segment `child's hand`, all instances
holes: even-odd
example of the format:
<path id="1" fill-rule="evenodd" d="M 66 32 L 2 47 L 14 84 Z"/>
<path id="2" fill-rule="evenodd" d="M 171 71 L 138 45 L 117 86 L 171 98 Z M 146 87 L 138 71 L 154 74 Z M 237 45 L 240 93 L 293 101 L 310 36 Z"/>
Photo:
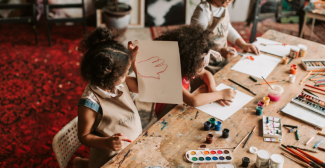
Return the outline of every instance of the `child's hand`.
<path id="1" fill-rule="evenodd" d="M 257 55 L 261 54 L 260 53 L 259 49 L 253 44 L 249 43 L 245 43 L 247 44 L 244 44 L 241 46 L 243 50 L 244 50 L 248 52 L 253 52 Z"/>
<path id="2" fill-rule="evenodd" d="M 229 47 L 225 47 L 220 49 L 220 53 L 225 59 L 230 60 L 236 57 L 238 54 L 235 48 Z"/>
<path id="3" fill-rule="evenodd" d="M 131 61 L 131 62 L 135 62 L 136 60 L 136 56 L 138 52 L 138 46 L 134 47 L 134 46 L 130 40 L 128 43 L 128 49 L 130 53 Z"/>
<path id="4" fill-rule="evenodd" d="M 123 149 L 123 145 L 124 141 L 123 140 L 127 138 L 123 135 L 124 134 L 118 133 L 116 134 L 115 134 L 109 138 L 108 137 L 107 142 L 108 148 L 113 150 L 114 151 L 119 151 Z"/>
<path id="5" fill-rule="evenodd" d="M 235 92 L 237 91 L 231 88 L 227 89 L 221 90 L 222 94 L 222 98 L 223 96 L 222 100 L 230 100 L 235 98 L 237 92 Z"/>
<path id="6" fill-rule="evenodd" d="M 231 104 L 229 103 L 233 101 L 231 100 L 218 100 L 217 102 L 224 107 L 226 105 L 230 106 L 229 105 Z"/>

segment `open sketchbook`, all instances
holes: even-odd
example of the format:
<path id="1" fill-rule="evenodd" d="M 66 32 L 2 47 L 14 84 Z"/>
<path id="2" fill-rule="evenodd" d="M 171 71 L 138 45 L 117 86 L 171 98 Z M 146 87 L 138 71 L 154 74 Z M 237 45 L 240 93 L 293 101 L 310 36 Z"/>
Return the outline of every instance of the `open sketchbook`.
<path id="1" fill-rule="evenodd" d="M 237 90 L 237 93 L 235 99 L 233 99 L 233 101 L 230 106 L 226 106 L 224 107 L 219 104 L 215 102 L 201 106 L 197 107 L 196 108 L 210 115 L 223 121 L 225 120 L 235 113 L 253 99 L 254 98 Z M 230 88 L 232 88 L 222 83 L 215 88 L 219 91 L 225 89 Z"/>
<path id="2" fill-rule="evenodd" d="M 282 57 L 289 55 L 290 51 L 290 45 L 267 45 L 265 46 L 261 45 L 261 43 L 266 44 L 282 44 L 282 43 L 266 39 L 260 37 L 256 37 L 257 41 L 256 41 L 252 44 L 255 44 L 258 48 L 261 51 L 270 54 Z"/>

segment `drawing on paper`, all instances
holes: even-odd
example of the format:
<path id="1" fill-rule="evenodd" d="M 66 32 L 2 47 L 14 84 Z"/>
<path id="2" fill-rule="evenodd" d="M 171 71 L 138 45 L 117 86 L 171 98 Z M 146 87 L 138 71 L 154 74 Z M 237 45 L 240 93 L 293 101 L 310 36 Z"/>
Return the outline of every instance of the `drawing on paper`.
<path id="1" fill-rule="evenodd" d="M 157 56 L 153 56 L 155 57 L 151 57 L 148 59 L 144 60 L 137 63 L 137 66 L 152 67 L 156 67 L 155 70 L 156 71 L 142 71 L 140 75 L 139 71 L 138 74 L 145 78 L 151 78 L 160 79 L 160 74 L 165 72 L 167 70 L 168 66 L 169 65 L 165 64 L 165 60 L 161 59 Z"/>

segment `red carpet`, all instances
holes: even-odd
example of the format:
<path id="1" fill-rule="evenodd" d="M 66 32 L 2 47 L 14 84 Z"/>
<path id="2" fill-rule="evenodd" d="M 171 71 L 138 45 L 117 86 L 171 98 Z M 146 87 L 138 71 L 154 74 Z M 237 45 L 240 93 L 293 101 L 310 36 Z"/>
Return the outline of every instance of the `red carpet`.
<path id="1" fill-rule="evenodd" d="M 30 168 L 59 167 L 52 149 L 52 140 L 55 134 L 65 125 L 77 115 L 77 103 L 81 95 L 86 84 L 81 78 L 79 74 L 79 66 L 80 54 L 76 49 L 80 40 L 83 36 L 82 26 L 58 26 L 52 25 L 52 47 L 48 47 L 46 32 L 45 26 L 38 28 L 39 42 L 38 46 L 34 44 L 34 36 L 31 26 L 22 24 L 2 24 L 0 27 L 0 75 L 1 79 L 0 92 L 0 162 L 0 168 Z M 89 152 L 88 147 L 83 146 L 74 154 L 83 157 L 88 157 Z M 72 163 L 67 167 L 72 167 Z"/>

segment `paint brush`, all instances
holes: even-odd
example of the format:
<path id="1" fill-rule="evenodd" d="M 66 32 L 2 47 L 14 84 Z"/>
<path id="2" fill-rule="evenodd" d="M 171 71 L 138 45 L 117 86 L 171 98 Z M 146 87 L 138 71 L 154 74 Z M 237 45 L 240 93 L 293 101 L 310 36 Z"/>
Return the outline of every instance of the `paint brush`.
<path id="1" fill-rule="evenodd" d="M 311 71 L 306 75 L 308 76 L 306 76 L 301 80 L 300 85 L 302 85 L 302 84 L 310 75 L 313 71 Z"/>
<path id="2" fill-rule="evenodd" d="M 250 92 L 255 95 L 258 95 L 256 93 L 252 91 L 248 88 L 236 82 L 231 79 L 227 79 L 230 81 L 236 84 L 246 90 Z"/>
<path id="3" fill-rule="evenodd" d="M 319 98 L 319 97 L 311 92 L 304 88 L 303 90 L 312 95 Z"/>
<path id="4" fill-rule="evenodd" d="M 278 81 L 273 81 L 267 82 L 269 83 L 273 83 L 285 81 L 286 80 L 276 80 Z M 256 85 L 260 85 L 267 84 L 268 83 L 257 83 L 259 84 L 254 84 Z"/>
<path id="5" fill-rule="evenodd" d="M 320 165 L 324 167 L 325 166 L 325 162 L 324 162 L 317 158 L 305 152 L 298 148 L 296 150 L 304 155 L 308 158 L 312 160 Z"/>
<path id="6" fill-rule="evenodd" d="M 250 133 L 248 133 L 241 141 L 241 142 L 234 148 L 233 153 L 241 143 L 248 137 Z"/>
<path id="7" fill-rule="evenodd" d="M 243 149 L 247 143 L 252 135 L 257 126 L 257 124 L 253 129 L 246 141 L 244 145 L 243 144 Z"/>
<path id="8" fill-rule="evenodd" d="M 286 146 L 296 149 L 298 149 L 311 152 L 316 153 L 318 152 L 315 150 L 303 148 L 295 146 L 289 145 Z"/>
<path id="9" fill-rule="evenodd" d="M 293 149 L 290 148 L 282 144 L 280 145 L 282 146 L 288 150 L 296 156 L 302 160 L 306 162 L 314 167 L 318 168 L 322 168 L 321 167 L 317 165 L 317 164 L 306 157 Z"/>
<path id="10" fill-rule="evenodd" d="M 288 44 L 269 44 L 261 43 L 259 44 L 263 46 L 272 45 L 281 45 L 286 46 Z"/>
<path id="11" fill-rule="evenodd" d="M 261 76 L 263 79 L 269 86 L 272 90 L 274 90 L 270 85 L 264 78 L 265 77 Z"/>
<path id="12" fill-rule="evenodd" d="M 320 94 L 325 95 L 325 93 L 322 92 L 309 89 L 305 89 L 311 92 L 317 93 Z"/>
<path id="13" fill-rule="evenodd" d="M 308 164 L 297 159 L 285 153 L 281 152 L 281 154 L 290 159 L 301 165 L 303 165 L 305 167 L 310 167 L 309 164 Z"/>

